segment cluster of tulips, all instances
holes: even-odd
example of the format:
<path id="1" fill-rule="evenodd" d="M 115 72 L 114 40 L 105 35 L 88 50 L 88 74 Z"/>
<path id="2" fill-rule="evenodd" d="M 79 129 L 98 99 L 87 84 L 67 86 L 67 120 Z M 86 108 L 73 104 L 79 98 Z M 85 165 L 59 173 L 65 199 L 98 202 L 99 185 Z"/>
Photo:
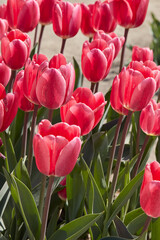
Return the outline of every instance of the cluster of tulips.
<path id="1" fill-rule="evenodd" d="M 81 159 L 86 154 L 84 150 L 87 146 L 89 152 L 89 141 L 93 140 L 94 133 L 100 132 L 107 123 L 105 121 L 108 109 L 117 115 L 116 124 L 112 118 L 111 124 L 114 129 L 110 147 L 110 157 L 107 164 L 98 168 L 100 172 L 103 167 L 108 166 L 104 171 L 106 178 L 106 192 L 104 196 L 104 208 L 100 207 L 101 213 L 98 217 L 93 210 L 96 203 L 92 203 L 92 210 L 86 205 L 80 217 L 86 217 L 84 222 L 77 219 L 77 225 L 81 226 L 82 230 L 76 230 L 76 222 L 62 230 L 67 234 L 63 237 L 54 231 L 47 239 L 77 239 L 90 228 L 89 232 L 93 239 L 109 239 L 112 232 L 109 227 L 116 217 L 112 212 L 118 189 L 119 174 L 122 167 L 122 161 L 126 138 L 130 126 L 130 122 L 138 112 L 136 149 L 134 157 L 134 163 L 130 165 L 130 178 L 133 188 L 136 180 L 143 176 L 139 169 L 142 165 L 145 151 L 152 136 L 160 136 L 160 95 L 156 103 L 156 95 L 160 87 L 160 66 L 157 66 L 153 59 L 153 52 L 148 48 L 132 47 L 132 60 L 129 65 L 124 67 L 123 61 L 128 32 L 130 28 L 139 27 L 144 21 L 147 11 L 149 0 L 107 0 L 103 2 L 97 1 L 92 4 L 73 4 L 67 1 L 59 0 L 8 0 L 6 5 L 0 5 L 0 35 L 1 45 L 0 68 L 0 130 L 2 139 L 0 143 L 2 152 L 0 156 L 4 160 L 0 172 L 8 183 L 15 205 L 18 201 L 18 212 L 22 217 L 26 227 L 23 238 L 19 235 L 9 238 L 9 231 L 6 226 L 2 224 L 4 239 L 28 239 L 44 240 L 47 233 L 47 224 L 52 217 L 49 213 L 50 202 L 53 193 L 52 189 L 56 178 L 62 183 L 58 193 L 59 197 L 69 204 L 70 181 L 65 177 L 70 175 L 77 164 L 81 165 Z M 17 164 L 12 168 L 9 159 L 6 136 L 13 140 L 11 127 L 15 124 L 20 112 L 24 112 L 24 120 L 23 129 L 20 130 L 21 152 L 17 155 L 22 158 L 29 180 L 34 175 L 33 160 L 34 155 L 37 168 L 42 175 L 42 186 L 40 197 L 38 221 L 40 229 L 31 229 L 35 217 L 25 213 L 29 210 L 23 208 L 30 205 L 24 204 L 27 190 L 31 196 L 32 190 L 28 186 L 24 187 L 25 181 L 21 174 L 13 177 Z M 148 216 L 145 224 L 139 235 L 143 237 L 146 233 L 152 218 L 160 217 L 160 209 L 159 205 L 160 197 L 160 164 L 155 161 L 146 165 L 143 181 L 140 192 L 140 206 Z M 91 89 L 76 85 L 77 80 L 74 66 L 65 59 L 64 52 L 66 39 L 74 37 L 80 29 L 90 39 L 84 42 L 82 47 L 81 66 L 83 75 L 91 84 Z M 61 50 L 49 60 L 40 50 L 44 26 L 52 23 L 54 33 L 62 39 Z M 110 71 L 113 61 L 122 50 L 119 74 L 114 78 L 111 89 L 105 96 L 98 89 L 100 82 L 106 78 Z M 125 28 L 124 37 L 119 37 L 113 32 L 118 24 Z M 91 225 L 100 226 L 101 220 L 103 227 L 99 234 L 92 232 Z M 140 147 L 140 127 L 146 135 L 143 145 Z M 35 30 L 35 36 L 33 44 L 27 32 Z M 57 110 L 61 120 L 57 124 L 53 119 Z M 40 37 L 37 44 L 37 32 L 38 24 L 41 25 Z M 86 188 L 89 192 L 96 178 L 93 173 L 92 182 Z M 89 175 L 96 166 L 86 167 Z M 46 196 L 44 198 L 46 183 L 49 180 Z M 43 112 L 40 123 L 38 121 L 38 116 Z M 14 195 L 17 188 L 18 200 Z M 115 152 L 118 145 L 118 157 Z M 81 173 L 84 179 L 89 178 Z M 117 141 L 122 134 L 120 143 Z M 107 130 L 103 132 L 103 134 L 108 134 Z M 117 209 L 116 215 L 120 214 Z M 96 156 L 98 158 L 100 150 Z M 60 222 L 60 212 L 58 220 Z"/>

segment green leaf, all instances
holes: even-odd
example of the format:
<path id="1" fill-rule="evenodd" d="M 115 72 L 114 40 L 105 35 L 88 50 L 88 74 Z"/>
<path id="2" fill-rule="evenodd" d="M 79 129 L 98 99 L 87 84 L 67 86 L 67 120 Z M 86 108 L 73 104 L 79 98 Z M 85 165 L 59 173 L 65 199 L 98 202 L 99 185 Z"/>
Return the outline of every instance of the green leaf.
<path id="1" fill-rule="evenodd" d="M 81 152 L 83 155 L 83 157 L 89 167 L 91 166 L 91 164 L 94 154 L 94 148 L 92 135 L 91 135 L 84 144 L 84 145 Z"/>
<path id="2" fill-rule="evenodd" d="M 74 90 L 77 88 L 82 86 L 82 77 L 83 79 L 80 68 L 75 58 L 73 56 L 73 60 L 75 72 L 75 83 Z"/>
<path id="3" fill-rule="evenodd" d="M 83 216 L 77 219 L 72 221 L 65 225 L 61 228 L 56 231 L 49 239 L 50 240 L 58 240 L 56 239 L 65 240 L 73 240 L 77 239 L 91 227 L 103 214 L 103 211 L 102 213 L 96 214 L 89 214 L 85 216 Z"/>
<path id="4" fill-rule="evenodd" d="M 116 216 L 114 220 L 115 225 L 117 230 L 118 235 L 121 237 L 128 238 L 129 239 L 133 239 L 133 237 L 127 229 L 123 222 Z"/>
<path id="5" fill-rule="evenodd" d="M 99 239 L 101 240 L 129 240 L 129 239 L 118 237 L 105 237 L 103 238 Z"/>
<path id="6" fill-rule="evenodd" d="M 144 213 L 140 215 L 131 221 L 127 227 L 128 231 L 132 233 L 132 234 L 136 234 L 144 225 L 146 221 L 147 217 L 145 213 Z"/>
<path id="7" fill-rule="evenodd" d="M 136 208 L 138 209 L 134 209 L 134 210 L 127 213 L 125 217 L 124 224 L 127 225 L 134 219 L 140 215 L 144 213 L 142 209 L 140 208 Z"/>
<path id="8" fill-rule="evenodd" d="M 159 240 L 160 232 L 160 217 L 156 219 L 152 219 L 151 228 L 152 240 Z"/>

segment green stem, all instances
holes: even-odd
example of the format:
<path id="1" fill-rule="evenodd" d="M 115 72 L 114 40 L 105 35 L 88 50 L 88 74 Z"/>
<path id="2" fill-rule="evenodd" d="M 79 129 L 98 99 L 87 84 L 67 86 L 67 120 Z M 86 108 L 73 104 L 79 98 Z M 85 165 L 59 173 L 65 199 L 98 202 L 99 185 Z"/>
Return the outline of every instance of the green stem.
<path id="1" fill-rule="evenodd" d="M 62 39 L 62 43 L 60 53 L 63 54 L 66 42 L 66 39 Z"/>
<path id="2" fill-rule="evenodd" d="M 137 130 L 136 143 L 136 154 L 140 153 L 139 152 L 139 146 L 140 142 L 139 144 L 140 140 L 140 132 L 141 130 L 139 122 L 138 121 Z"/>
<path id="3" fill-rule="evenodd" d="M 5 153 L 4 153 L 6 157 L 4 158 L 6 170 L 9 172 L 10 172 L 8 160 L 7 151 L 6 137 L 6 133 L 7 132 L 3 131 L 1 137 L 2 135 L 2 141 L 4 145 L 5 151 Z"/>
<path id="4" fill-rule="evenodd" d="M 27 139 L 27 126 L 29 114 L 29 112 L 25 112 L 24 119 L 24 126 L 23 130 L 22 145 L 22 149 L 21 156 L 23 159 L 26 154 Z"/>
<path id="5" fill-rule="evenodd" d="M 41 25 L 40 35 L 39 38 L 38 43 L 38 47 L 37 54 L 39 54 L 41 45 L 42 38 L 44 30 L 45 25 Z"/>
<path id="6" fill-rule="evenodd" d="M 14 81 L 14 80 L 16 76 L 16 70 L 13 70 L 12 68 L 11 76 L 8 87 L 8 93 L 11 92 Z"/>
<path id="7" fill-rule="evenodd" d="M 49 210 L 51 197 L 52 193 L 52 188 L 54 180 L 54 176 L 50 176 L 49 181 L 48 187 L 47 190 L 45 202 L 44 207 L 42 219 L 41 233 L 40 240 L 45 240 L 45 236 L 47 224 Z"/>
<path id="8" fill-rule="evenodd" d="M 128 34 L 129 30 L 130 29 L 125 29 L 124 33 L 125 41 L 122 48 L 121 56 L 120 65 L 119 72 L 121 72 L 123 66 L 124 60 L 125 50 L 127 39 Z"/>
<path id="9" fill-rule="evenodd" d="M 43 209 L 44 199 L 45 192 L 46 182 L 46 176 L 42 174 L 41 189 L 39 199 L 39 203 L 38 210 L 39 208 L 40 217 L 42 218 Z"/>

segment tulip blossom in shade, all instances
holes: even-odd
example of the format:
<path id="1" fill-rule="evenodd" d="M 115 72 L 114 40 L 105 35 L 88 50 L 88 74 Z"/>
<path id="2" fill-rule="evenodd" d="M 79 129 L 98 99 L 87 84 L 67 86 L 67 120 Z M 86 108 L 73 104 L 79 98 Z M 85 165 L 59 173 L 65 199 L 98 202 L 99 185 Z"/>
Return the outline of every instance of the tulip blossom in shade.
<path id="1" fill-rule="evenodd" d="M 117 21 L 119 25 L 123 26 L 125 28 L 134 28 L 140 26 L 143 22 L 145 18 L 147 12 L 149 1 L 150 0 L 138 0 L 134 1 L 130 0 L 110 0 L 110 7 L 113 15 Z"/>
<path id="2" fill-rule="evenodd" d="M 35 54 L 32 59 L 33 60 L 29 59 L 28 60 L 25 66 L 24 76 L 23 83 L 23 90 L 24 94 L 29 101 L 37 105 L 41 105 L 40 104 L 37 98 L 36 93 L 36 89 L 37 79 L 39 74 L 39 70 L 40 66 L 45 68 L 48 61 L 47 57 L 45 55 L 41 54 L 37 55 L 38 54 Z"/>
<path id="3" fill-rule="evenodd" d="M 60 65 L 58 69 L 47 66 L 41 73 L 41 75 L 38 79 L 36 87 L 36 93 L 38 100 L 42 106 L 43 106 L 50 109 L 56 109 L 58 108 L 69 101 L 72 95 L 74 89 L 75 79 L 75 71 L 73 65 L 70 63 L 64 65 Z M 53 60 L 52 58 L 52 63 L 49 65 L 53 65 Z M 61 54 L 60 56 L 59 54 L 60 59 L 62 60 Z"/>
<path id="4" fill-rule="evenodd" d="M 160 136 L 160 103 L 156 103 L 155 100 L 152 99 L 148 105 L 144 108 L 143 109 L 140 115 L 140 126 L 143 131 L 148 135 L 155 136 Z"/>
<path id="5" fill-rule="evenodd" d="M 107 0 L 103 2 L 100 1 L 96 1 L 94 5 L 93 14 L 92 22 L 93 26 L 94 29 L 98 30 L 102 30 L 106 33 L 109 33 L 114 31 L 117 25 L 117 22 L 115 18 L 112 13 L 110 6 L 110 2 L 111 1 Z"/>
<path id="6" fill-rule="evenodd" d="M 74 92 L 70 101 L 65 105 L 60 108 L 61 121 L 66 122 L 71 125 L 73 124 L 79 126 L 81 129 L 81 135 L 85 135 L 87 134 L 98 124 L 102 117 L 104 112 L 104 108 L 106 103 L 103 94 L 100 92 L 93 94 L 90 89 L 86 88 L 77 88 Z"/>
<path id="7" fill-rule="evenodd" d="M 87 5 L 83 3 L 81 5 L 82 14 L 81 29 L 82 33 L 87 36 L 89 37 L 93 37 L 93 36 L 95 32 L 94 28 L 93 27 L 92 20 L 93 12 L 94 4 L 91 4 Z"/>
<path id="8" fill-rule="evenodd" d="M 19 29 L 24 32 L 28 32 L 33 30 L 37 25 L 39 21 L 40 15 L 39 6 L 36 0 L 8 0 L 7 3 L 7 18 L 9 25 L 11 29 L 15 29 L 15 28 Z"/>
<path id="9" fill-rule="evenodd" d="M 53 30 L 55 33 L 55 34 L 64 39 L 70 38 L 75 36 L 77 33 L 80 27 L 81 23 L 81 8 L 80 4 L 73 4 L 69 2 L 60 1 L 60 2 L 55 3 L 53 7 L 52 16 Z"/>
<path id="10" fill-rule="evenodd" d="M 53 175 L 59 177 L 68 175 L 73 169 L 75 165 L 80 152 L 81 147 L 80 132 L 80 127 L 72 125 L 72 127 L 66 123 L 58 123 L 53 125 L 47 120 L 42 120 L 38 127 L 38 133 L 34 136 L 33 143 L 33 148 L 37 167 L 40 172 L 47 176 Z"/>
<path id="11" fill-rule="evenodd" d="M 1 6 L 0 4 L 0 18 L 5 19 L 6 19 L 7 14 L 6 13 L 7 8 L 6 4 L 2 4 Z"/>
<path id="12" fill-rule="evenodd" d="M 58 195 L 61 200 L 65 201 L 67 198 L 67 196 L 66 187 L 65 188 L 59 191 L 58 190 Z M 60 182 L 60 185 L 65 186 L 66 186 L 66 177 Z"/>
<path id="13" fill-rule="evenodd" d="M 140 191 L 140 203 L 141 207 L 146 214 L 151 217 L 154 218 L 160 217 L 160 175 L 160 164 L 156 161 L 146 164 L 143 180 Z"/>
<path id="14" fill-rule="evenodd" d="M 13 87 L 13 93 L 17 92 L 17 93 L 19 96 L 19 108 L 24 111 L 28 112 L 33 111 L 34 107 L 34 104 L 29 101 L 24 95 L 23 90 L 23 86 L 24 74 L 24 70 L 21 70 L 16 76 Z"/>
<path id="15" fill-rule="evenodd" d="M 153 60 L 153 50 L 152 50 L 149 48 L 143 48 L 136 46 L 134 46 L 132 50 L 132 61 L 140 61 L 144 62 L 148 60 L 154 61 Z"/>
<path id="16" fill-rule="evenodd" d="M 108 74 L 112 65 L 115 54 L 115 48 L 113 43 L 112 42 L 109 46 L 108 43 L 103 39 L 98 39 L 94 40 L 90 43 L 87 41 L 84 42 L 82 50 L 82 54 L 81 61 L 82 71 L 84 75 L 87 79 L 88 80 L 92 82 L 98 82 L 104 79 Z"/>
<path id="17" fill-rule="evenodd" d="M 114 44 L 115 50 L 114 59 L 115 59 L 122 47 L 124 43 L 125 39 L 124 37 L 118 37 L 114 32 L 107 34 L 102 30 L 100 30 L 96 32 L 93 39 L 95 40 L 98 39 L 103 39 L 108 43 L 108 47 L 112 42 Z"/>
<path id="18" fill-rule="evenodd" d="M 4 35 L 8 30 L 8 21 L 4 19 L 0 18 L 0 41 Z"/>
<path id="19" fill-rule="evenodd" d="M 0 57 L 0 83 L 4 85 L 4 86 L 8 86 L 7 85 L 10 79 L 11 75 L 11 70 L 4 62 L 1 56 Z"/>
<path id="20" fill-rule="evenodd" d="M 17 29 L 11 31 L 4 36 L 1 41 L 1 49 L 2 57 L 7 66 L 9 66 L 11 69 L 16 70 L 22 68 L 26 62 L 29 56 L 31 47 L 31 41 L 30 37 L 26 34 Z"/>
<path id="21" fill-rule="evenodd" d="M 146 77 L 145 74 L 146 72 L 135 70 L 131 68 L 127 68 L 127 69 L 124 67 L 118 76 L 117 76 L 119 80 L 119 86 L 118 84 L 119 90 L 119 95 L 120 101 L 123 106 L 124 107 L 131 111 L 139 111 L 143 109 L 149 102 L 153 96 L 155 92 L 156 88 L 156 82 L 154 78 L 150 77 Z"/>

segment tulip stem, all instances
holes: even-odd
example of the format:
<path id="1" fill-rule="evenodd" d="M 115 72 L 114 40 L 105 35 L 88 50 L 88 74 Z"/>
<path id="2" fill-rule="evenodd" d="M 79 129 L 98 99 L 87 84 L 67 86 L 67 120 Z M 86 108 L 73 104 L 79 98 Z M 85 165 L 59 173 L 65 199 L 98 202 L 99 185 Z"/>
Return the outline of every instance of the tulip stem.
<path id="1" fill-rule="evenodd" d="M 126 29 L 126 27 L 124 33 L 125 41 L 122 48 L 121 56 L 120 65 L 119 72 L 121 72 L 124 62 L 125 49 L 127 40 L 127 36 L 128 36 L 129 29 Z"/>
<path id="2" fill-rule="evenodd" d="M 49 109 L 48 114 L 48 119 L 52 124 L 53 111 L 53 109 Z"/>
<path id="3" fill-rule="evenodd" d="M 39 38 L 38 43 L 38 47 L 37 54 L 39 54 L 41 45 L 42 38 L 44 30 L 45 25 L 41 25 L 40 35 Z"/>
<path id="4" fill-rule="evenodd" d="M 89 37 L 89 41 L 91 44 L 92 38 L 92 37 Z"/>
<path id="5" fill-rule="evenodd" d="M 32 168 L 33 152 L 33 138 L 35 130 L 37 115 L 38 107 L 40 106 L 36 105 L 35 104 L 34 108 L 32 120 L 31 129 L 30 137 L 29 146 L 28 161 L 27 167 L 29 174 L 30 176 L 31 174 Z"/>
<path id="6" fill-rule="evenodd" d="M 119 115 L 121 116 L 119 117 L 117 125 L 116 130 L 114 137 L 113 143 L 112 145 L 111 154 L 107 170 L 107 174 L 106 181 L 107 187 L 109 187 L 109 182 L 111 174 L 112 167 L 113 165 L 113 161 L 115 154 L 116 147 L 118 138 L 121 125 L 123 119 L 123 115 Z"/>
<path id="7" fill-rule="evenodd" d="M 12 69 L 11 77 L 9 83 L 8 88 L 8 92 L 12 92 L 11 91 L 15 77 L 16 77 L 16 70 L 14 70 Z"/>
<path id="8" fill-rule="evenodd" d="M 38 27 L 38 23 L 35 29 L 34 39 L 33 46 L 34 47 L 36 43 L 37 37 Z"/>
<path id="9" fill-rule="evenodd" d="M 139 122 L 138 121 L 137 130 L 136 143 L 136 154 L 140 153 L 139 152 L 139 148 L 140 136 L 140 132 L 141 130 Z"/>
<path id="10" fill-rule="evenodd" d="M 66 41 L 67 40 L 62 38 L 62 41 L 60 53 L 63 54 L 66 42 Z"/>
<path id="11" fill-rule="evenodd" d="M 138 169 L 140 165 L 144 152 L 150 137 L 149 135 L 146 135 L 146 137 L 141 150 L 140 152 L 135 166 L 134 169 L 132 177 L 133 179 L 135 177 L 138 171 Z"/>
<path id="12" fill-rule="evenodd" d="M 42 174 L 41 187 L 41 189 L 39 199 L 39 206 L 38 206 L 40 217 L 42 217 L 43 210 L 44 198 L 46 183 L 46 176 Z"/>
<path id="13" fill-rule="evenodd" d="M 91 82 L 90 90 L 91 90 L 93 94 L 94 92 L 94 91 L 96 83 Z"/>
<path id="14" fill-rule="evenodd" d="M 97 93 L 98 91 L 99 86 L 99 82 L 97 82 L 95 88 L 95 92 L 93 93 Z"/>
<path id="15" fill-rule="evenodd" d="M 22 149 L 21 156 L 23 159 L 26 154 L 27 139 L 27 126 L 29 114 L 29 112 L 25 112 L 24 119 L 24 126 L 23 130 L 22 145 Z"/>
<path id="16" fill-rule="evenodd" d="M 45 239 L 45 235 L 47 223 L 49 210 L 51 197 L 52 193 L 52 188 L 54 180 L 54 176 L 50 176 L 49 180 L 49 184 L 48 184 L 46 196 L 45 201 L 43 212 L 42 220 L 41 233 L 40 240 L 44 240 Z"/>
<path id="17" fill-rule="evenodd" d="M 150 216 L 147 216 L 144 226 L 140 235 L 141 237 L 145 231 L 146 232 L 149 226 L 152 219 Z"/>

